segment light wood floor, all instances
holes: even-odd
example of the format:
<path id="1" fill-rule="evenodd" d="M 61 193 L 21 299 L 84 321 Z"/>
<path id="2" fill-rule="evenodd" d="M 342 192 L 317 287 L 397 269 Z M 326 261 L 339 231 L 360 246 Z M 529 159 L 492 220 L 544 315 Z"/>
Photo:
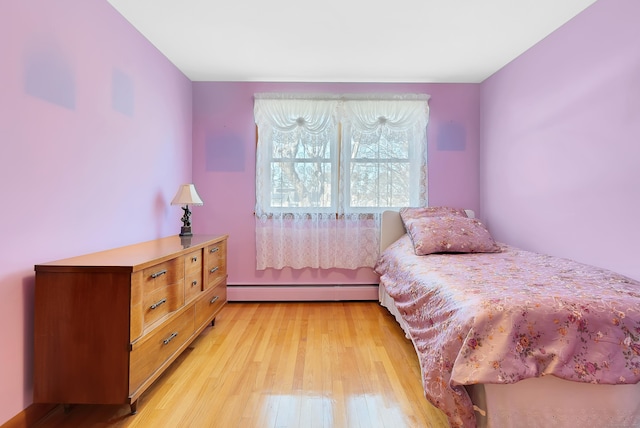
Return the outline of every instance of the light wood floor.
<path id="1" fill-rule="evenodd" d="M 60 406 L 36 427 L 240 427 L 244 428 L 353 427 L 447 427 L 446 419 L 425 400 L 421 385 L 418 361 L 414 349 L 388 312 L 375 302 L 332 302 L 328 303 L 229 303 L 217 317 L 215 327 L 206 329 L 171 367 L 138 401 L 138 415 L 129 415 L 129 405 L 115 406 L 75 405 L 66 414 Z"/>

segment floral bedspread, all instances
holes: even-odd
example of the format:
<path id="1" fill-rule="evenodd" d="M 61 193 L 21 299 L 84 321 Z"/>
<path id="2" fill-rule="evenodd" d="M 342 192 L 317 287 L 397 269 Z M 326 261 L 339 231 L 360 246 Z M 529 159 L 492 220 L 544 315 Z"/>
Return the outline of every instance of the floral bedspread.
<path id="1" fill-rule="evenodd" d="M 640 379 L 640 282 L 609 271 L 568 260 L 525 251 L 501 244 L 501 253 L 415 255 L 410 238 L 406 235 L 385 250 L 376 264 L 376 270 L 381 276 L 380 283 L 392 297 L 409 328 L 409 332 L 419 357 L 425 394 L 428 400 L 447 414 L 451 427 L 475 427 L 475 416 L 471 400 L 462 385 L 480 383 L 513 383 L 526 378 L 548 375 L 575 381 L 608 384 L 637 383 Z"/>

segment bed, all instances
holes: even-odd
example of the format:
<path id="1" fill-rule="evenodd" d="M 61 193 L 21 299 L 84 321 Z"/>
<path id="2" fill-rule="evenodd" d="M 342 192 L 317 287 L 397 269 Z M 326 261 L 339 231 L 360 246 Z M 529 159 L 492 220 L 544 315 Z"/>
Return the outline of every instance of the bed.
<path id="1" fill-rule="evenodd" d="M 494 241 L 472 212 L 446 208 L 446 212 L 426 216 L 450 220 L 455 217 L 453 224 L 475 224 L 486 232 L 491 245 L 488 252 L 480 251 L 447 252 L 424 250 L 424 235 L 416 235 L 414 231 L 428 223 L 432 228 L 435 220 L 404 221 L 398 212 L 384 212 L 382 221 L 381 254 L 375 268 L 380 277 L 380 303 L 394 316 L 416 349 L 426 398 L 446 414 L 451 427 L 640 427 L 640 282 L 609 271 L 568 260 L 525 251 Z M 448 245 L 445 238 L 438 245 Z"/>

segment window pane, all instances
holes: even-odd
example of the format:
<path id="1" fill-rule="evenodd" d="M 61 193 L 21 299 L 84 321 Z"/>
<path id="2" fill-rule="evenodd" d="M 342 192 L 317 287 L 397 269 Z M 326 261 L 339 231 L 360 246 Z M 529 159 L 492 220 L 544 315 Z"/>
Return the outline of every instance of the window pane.
<path id="1" fill-rule="evenodd" d="M 271 180 L 272 186 L 271 207 L 320 207 L 324 208 L 331 207 L 332 195 L 331 176 L 332 170 L 330 162 L 297 162 L 273 161 L 271 165 Z"/>
<path id="2" fill-rule="evenodd" d="M 369 134 L 360 134 L 351 141 L 351 155 L 353 159 L 409 159 L 409 144 L 405 134 L 400 132 L 399 135 L 393 134 L 389 135 Z"/>
<path id="3" fill-rule="evenodd" d="M 350 206 L 354 208 L 375 207 L 383 208 L 409 206 L 410 197 L 409 178 L 410 170 L 408 162 L 353 162 L 351 166 L 350 195 Z"/>
<path id="4" fill-rule="evenodd" d="M 385 129 L 375 133 L 354 133 L 351 143 L 351 174 L 348 179 L 350 191 L 349 203 L 352 208 L 388 208 L 406 206 L 410 205 L 410 183 L 409 148 L 408 139 L 404 132 L 395 133 Z"/>
<path id="5" fill-rule="evenodd" d="M 272 144 L 271 179 L 271 207 L 278 208 L 292 207 L 303 208 L 313 207 L 322 208 L 332 207 L 332 181 L 331 146 L 327 133 L 312 134 L 299 129 L 292 132 L 274 132 Z"/>
<path id="6" fill-rule="evenodd" d="M 381 139 L 380 144 L 380 158 L 399 159 L 409 159 L 409 144 L 406 137 L 403 132 L 400 138 L 391 138 L 387 139 L 385 138 Z"/>

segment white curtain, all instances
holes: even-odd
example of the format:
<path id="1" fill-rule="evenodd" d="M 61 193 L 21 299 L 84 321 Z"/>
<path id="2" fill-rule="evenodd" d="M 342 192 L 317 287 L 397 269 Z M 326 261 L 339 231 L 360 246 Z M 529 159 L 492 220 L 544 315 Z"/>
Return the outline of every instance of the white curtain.
<path id="1" fill-rule="evenodd" d="M 345 180 L 363 175 L 362 171 L 367 167 L 375 173 L 363 177 L 360 184 L 369 188 L 363 193 L 379 195 L 376 206 L 388 207 L 427 206 L 427 141 L 426 130 L 429 111 L 427 95 L 405 95 L 389 99 L 370 99 L 348 100 L 344 102 L 341 121 L 342 125 L 342 149 L 341 178 L 343 186 L 347 187 Z M 352 194 L 352 204 L 346 204 L 354 210 L 353 203 L 355 198 Z M 410 179 L 411 183 L 397 182 L 404 179 Z M 406 159 L 406 163 L 393 162 L 400 159 Z M 389 160 L 385 165 L 384 160 Z"/>
<path id="2" fill-rule="evenodd" d="M 257 269 L 292 267 L 332 268 L 336 266 L 336 232 L 338 224 L 335 208 L 337 201 L 337 150 L 338 138 L 337 99 L 315 99 L 310 103 L 308 99 L 285 95 L 263 97 L 256 95 L 254 111 L 258 132 L 256 175 L 256 231 Z"/>
<path id="3" fill-rule="evenodd" d="M 426 128 L 428 116 L 428 96 L 420 95 L 386 96 L 351 96 L 272 94 L 255 94 L 254 114 L 258 133 L 256 176 L 256 251 L 257 269 L 276 268 L 336 268 L 353 269 L 373 266 L 378 255 L 379 224 L 382 210 L 391 207 L 426 204 Z M 412 181 L 410 192 L 400 190 L 408 175 Z M 403 156 L 409 161 L 405 164 L 393 160 Z"/>

